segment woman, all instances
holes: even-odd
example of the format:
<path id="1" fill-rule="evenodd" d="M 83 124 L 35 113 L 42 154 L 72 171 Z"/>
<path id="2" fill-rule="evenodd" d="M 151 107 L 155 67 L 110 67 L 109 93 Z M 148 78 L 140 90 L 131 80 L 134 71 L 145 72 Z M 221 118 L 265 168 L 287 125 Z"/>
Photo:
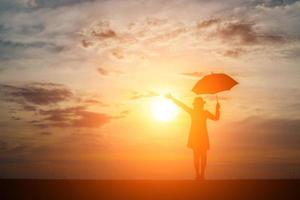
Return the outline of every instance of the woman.
<path id="1" fill-rule="evenodd" d="M 204 110 L 204 106 L 205 102 L 201 97 L 195 97 L 193 105 L 193 109 L 187 106 L 183 103 L 176 99 L 170 94 L 165 96 L 170 99 L 177 105 L 187 112 L 191 117 L 191 124 L 187 146 L 193 150 L 194 158 L 194 165 L 196 172 L 196 180 L 203 180 L 204 178 L 205 171 L 207 160 L 207 151 L 209 148 L 209 141 L 206 120 L 208 119 L 215 120 L 215 121 L 219 120 L 220 114 L 220 106 L 217 101 L 216 107 L 215 114 L 213 114 L 208 111 Z M 201 171 L 199 174 L 199 163 L 201 157 Z"/>

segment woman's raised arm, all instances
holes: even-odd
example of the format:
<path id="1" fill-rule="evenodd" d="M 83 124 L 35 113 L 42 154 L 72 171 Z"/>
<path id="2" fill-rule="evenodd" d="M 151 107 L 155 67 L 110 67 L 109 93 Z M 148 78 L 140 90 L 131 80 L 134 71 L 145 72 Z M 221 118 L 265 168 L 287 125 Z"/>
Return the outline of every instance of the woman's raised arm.
<path id="1" fill-rule="evenodd" d="M 167 94 L 166 96 L 165 94 L 165 97 L 173 101 L 177 106 L 181 108 L 185 111 L 189 113 L 191 113 L 192 109 L 180 101 L 174 98 L 171 94 Z"/>
<path id="2" fill-rule="evenodd" d="M 213 114 L 208 111 L 206 111 L 207 118 L 212 119 L 210 120 L 215 120 L 215 121 L 219 120 L 220 116 L 220 105 L 218 102 L 216 105 L 215 114 Z"/>

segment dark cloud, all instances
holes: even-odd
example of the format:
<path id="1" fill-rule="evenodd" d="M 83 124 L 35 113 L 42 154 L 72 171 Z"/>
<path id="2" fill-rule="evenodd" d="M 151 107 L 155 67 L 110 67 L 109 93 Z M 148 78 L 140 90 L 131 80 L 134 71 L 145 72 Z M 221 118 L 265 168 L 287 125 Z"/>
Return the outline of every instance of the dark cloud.
<path id="1" fill-rule="evenodd" d="M 76 106 L 78 107 L 73 107 L 61 109 L 40 110 L 39 113 L 40 116 L 45 116 L 43 120 L 32 122 L 34 124 L 38 126 L 45 125 L 47 125 L 47 127 L 51 126 L 58 127 L 75 127 L 94 128 L 98 128 L 109 122 L 112 117 L 108 115 L 101 113 L 87 111 L 85 107 L 81 106 Z"/>
<path id="2" fill-rule="evenodd" d="M 105 76 L 109 75 L 109 71 L 103 68 L 98 68 L 97 70 L 101 75 Z"/>
<path id="3" fill-rule="evenodd" d="M 117 35 L 115 31 L 110 29 L 106 30 L 97 31 L 93 30 L 92 32 L 92 35 L 96 38 L 100 39 L 101 40 L 106 39 L 113 38 L 117 37 Z"/>
<path id="4" fill-rule="evenodd" d="M 29 105 L 25 103 L 24 102 L 22 106 L 25 111 L 36 111 L 36 107 L 31 105 Z"/>
<path id="5" fill-rule="evenodd" d="M 81 46 L 84 48 L 88 48 L 92 46 L 98 46 L 102 48 L 106 48 L 111 45 L 108 43 L 111 42 L 121 43 L 125 41 L 127 37 L 123 36 L 120 35 L 122 34 L 117 34 L 117 32 L 110 27 L 110 22 L 108 21 L 100 20 L 97 24 L 79 33 L 80 37 L 82 38 L 81 41 Z M 114 53 L 115 49 L 111 49 L 111 52 Z"/>
<path id="6" fill-rule="evenodd" d="M 224 41 L 231 41 L 228 43 L 235 41 L 241 44 L 257 44 L 258 42 L 257 34 L 255 32 L 253 28 L 254 23 L 243 23 L 237 22 L 239 23 L 229 23 L 220 28 L 217 33 L 220 38 Z"/>
<path id="7" fill-rule="evenodd" d="M 139 99 L 152 97 L 159 96 L 159 94 L 155 92 L 151 91 L 146 91 L 148 92 L 133 92 L 131 96 L 130 97 L 131 100 L 134 100 Z"/>
<path id="8" fill-rule="evenodd" d="M 221 53 L 221 54 L 226 57 L 229 57 L 236 58 L 240 57 L 246 53 L 247 52 L 243 49 L 239 48 L 234 48 L 236 49 L 226 50 Z"/>
<path id="9" fill-rule="evenodd" d="M 43 49 L 51 53 L 58 53 L 64 50 L 65 48 L 64 46 L 51 43 L 41 42 L 29 42 L 27 43 L 23 42 L 19 42 L 4 40 L 0 39 L 0 59 L 4 60 L 5 59 L 14 59 L 18 56 L 25 55 L 25 50 L 30 49 L 36 49 L 40 50 Z"/>
<path id="10" fill-rule="evenodd" d="M 93 43 L 89 41 L 83 39 L 82 41 L 81 39 L 81 43 L 82 47 L 86 48 L 90 48 L 88 47 L 92 46 Z"/>
<path id="11" fill-rule="evenodd" d="M 175 23 L 169 21 L 165 19 L 153 18 L 146 18 L 133 23 L 129 23 L 125 29 L 121 29 L 116 26 L 112 26 L 113 22 L 111 21 L 100 20 L 97 24 L 93 25 L 82 30 L 79 35 L 82 38 L 81 43 L 81 47 L 87 48 L 92 45 L 96 46 L 105 50 L 105 53 L 109 53 L 113 58 L 120 59 L 126 59 L 128 55 L 141 56 L 139 57 L 144 58 L 146 54 L 144 50 L 136 50 L 136 45 L 142 49 L 148 45 L 165 45 L 171 41 L 171 40 L 175 40 L 184 35 L 189 31 L 189 27 L 183 24 Z"/>
<path id="12" fill-rule="evenodd" d="M 224 42 L 228 43 L 232 43 L 248 45 L 252 45 L 261 44 L 266 42 L 277 43 L 281 43 L 285 41 L 285 40 L 282 36 L 278 35 L 274 35 L 266 33 L 259 33 L 255 30 L 254 25 L 255 27 L 255 23 L 239 22 L 235 22 L 231 23 L 226 23 L 221 27 L 217 30 L 217 34 Z"/>
<path id="13" fill-rule="evenodd" d="M 286 41 L 286 38 L 278 34 L 269 33 L 263 32 L 259 32 L 256 26 L 256 22 L 241 21 L 243 20 L 234 21 L 217 19 L 213 18 L 199 22 L 197 27 L 200 32 L 208 30 L 208 38 L 216 38 L 220 40 L 225 43 L 239 45 L 255 45 L 267 43 L 282 43 Z M 235 52 L 230 52 L 233 53 Z"/>
<path id="14" fill-rule="evenodd" d="M 80 111 L 85 109 L 85 107 L 79 106 L 75 107 L 73 107 L 61 109 L 60 108 L 48 110 L 39 110 L 39 114 L 43 116 L 47 116 L 48 117 L 44 118 L 45 120 L 57 122 L 61 122 L 66 121 L 71 118 L 75 117 L 76 113 Z"/>
<path id="15" fill-rule="evenodd" d="M 18 121 L 22 119 L 20 117 L 12 116 L 11 115 L 11 119 L 14 120 Z"/>
<path id="16" fill-rule="evenodd" d="M 52 1 L 44 0 L 35 0 L 35 5 L 36 3 L 37 7 L 45 8 L 46 7 L 54 8 L 64 6 L 70 6 L 78 4 L 88 2 L 92 2 L 96 0 L 50 0 Z"/>
<path id="17" fill-rule="evenodd" d="M 107 76 L 115 74 L 113 75 L 120 75 L 125 73 L 123 72 L 118 70 L 112 69 L 108 70 L 104 68 L 100 67 L 98 68 L 97 69 L 98 73 L 102 75 L 103 76 Z"/>
<path id="18" fill-rule="evenodd" d="M 116 48 L 116 49 L 111 50 L 111 55 L 118 59 L 122 59 L 126 56 L 124 56 L 124 52 L 120 49 Z"/>
<path id="19" fill-rule="evenodd" d="M 44 129 L 52 127 L 74 127 L 97 128 L 109 122 L 112 117 L 106 114 L 88 111 L 86 106 L 91 105 L 89 104 L 104 106 L 108 106 L 98 99 L 86 97 L 77 97 L 68 89 L 63 85 L 52 83 L 42 83 L 36 82 L 22 86 L 18 86 L 5 84 L 0 84 L 0 91 L 4 100 L 16 103 L 22 107 L 24 111 L 34 111 L 34 119 L 26 122 L 37 127 Z M 78 106 L 64 108 L 58 105 L 61 102 L 70 102 L 72 101 L 78 103 Z M 14 112 L 12 118 L 14 120 L 22 120 L 15 114 L 18 114 L 17 110 L 13 109 Z M 45 109 L 50 108 L 52 109 Z"/>
<path id="20" fill-rule="evenodd" d="M 6 148 L 5 153 L 10 154 L 19 154 L 26 153 L 26 151 L 28 151 L 31 147 L 27 145 L 23 144 L 16 144 L 16 145 L 9 147 Z"/>
<path id="21" fill-rule="evenodd" d="M 198 29 L 206 28 L 216 24 L 218 24 L 222 21 L 221 20 L 216 18 L 211 18 L 213 19 L 204 20 L 198 23 L 197 26 Z"/>
<path id="22" fill-rule="evenodd" d="M 70 90 L 66 88 L 62 85 L 50 83 L 33 83 L 27 85 L 21 86 L 17 86 L 5 84 L 0 84 L 1 93 L 5 93 L 7 100 L 18 103 L 19 103 L 25 106 L 23 107 L 28 110 L 34 110 L 34 107 L 33 107 L 27 104 L 38 105 L 46 105 L 55 104 L 62 101 L 68 100 L 72 98 L 73 94 Z"/>
<path id="23" fill-rule="evenodd" d="M 200 77 L 204 76 L 204 73 L 200 72 L 185 72 L 181 73 L 181 75 L 195 77 Z"/>
<path id="24" fill-rule="evenodd" d="M 21 33 L 19 34 L 30 35 L 34 34 L 39 33 L 45 30 L 45 25 L 43 24 L 38 24 L 40 23 L 32 25 L 21 26 L 17 29 L 14 29 L 10 31 L 15 31 L 17 30 Z"/>
<path id="25" fill-rule="evenodd" d="M 72 121 L 71 123 L 73 127 L 80 127 L 93 128 L 97 128 L 102 126 L 110 121 L 111 117 L 105 114 L 101 113 L 92 112 L 88 111 L 79 111 L 76 113 L 78 118 L 73 120 Z"/>
<path id="26" fill-rule="evenodd" d="M 32 9 L 49 8 L 56 8 L 64 6 L 71 6 L 82 3 L 91 2 L 96 1 L 94 0 L 50 0 L 52 1 L 44 0 L 1 0 L 0 5 L 0 11 L 31 11 Z"/>
<path id="27" fill-rule="evenodd" d="M 267 6 L 272 7 L 279 6 L 283 6 L 292 4 L 299 1 L 300 0 L 257 0 L 259 1 L 255 1 L 255 4 Z"/>
<path id="28" fill-rule="evenodd" d="M 226 128 L 222 128 L 222 132 L 224 132 L 223 138 L 219 138 L 221 141 L 229 143 L 234 146 L 239 146 L 247 148 L 274 148 L 278 150 L 284 150 L 295 149 L 300 150 L 300 145 L 299 147 L 300 139 L 300 119 L 274 118 L 268 119 L 260 117 L 251 117 L 247 119 L 236 123 L 228 125 Z"/>
<path id="29" fill-rule="evenodd" d="M 297 48 L 293 48 L 285 50 L 282 50 L 281 52 L 283 57 L 289 59 L 299 59 L 300 57 L 300 49 L 298 46 Z"/>
<path id="30" fill-rule="evenodd" d="M 39 135 L 49 136 L 47 135 L 52 135 L 52 132 L 45 131 L 43 131 L 39 133 L 41 134 Z"/>
<path id="31" fill-rule="evenodd" d="M 6 150 L 8 145 L 7 144 L 5 141 L 0 140 L 0 151 L 2 151 Z"/>

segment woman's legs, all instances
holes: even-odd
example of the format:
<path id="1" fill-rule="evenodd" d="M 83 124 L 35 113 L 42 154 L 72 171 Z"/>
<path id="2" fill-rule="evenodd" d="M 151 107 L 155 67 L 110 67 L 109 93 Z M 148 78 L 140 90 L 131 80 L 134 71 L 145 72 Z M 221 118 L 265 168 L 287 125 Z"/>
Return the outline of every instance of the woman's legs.
<path id="1" fill-rule="evenodd" d="M 205 150 L 203 151 L 202 151 L 200 155 L 201 157 L 201 172 L 200 176 L 202 180 L 203 179 L 205 178 L 205 171 L 207 163 L 207 151 Z"/>
<path id="2" fill-rule="evenodd" d="M 201 155 L 199 150 L 193 149 L 194 164 L 194 166 L 196 174 L 196 178 L 197 180 L 200 176 L 199 171 L 199 167 L 200 155 Z"/>
<path id="3" fill-rule="evenodd" d="M 205 177 L 205 173 L 207 162 L 207 151 L 205 150 L 201 151 L 196 149 L 193 150 L 194 161 L 194 165 L 196 173 L 196 179 L 204 179 Z M 201 159 L 201 173 L 199 173 L 199 169 L 200 157 Z"/>

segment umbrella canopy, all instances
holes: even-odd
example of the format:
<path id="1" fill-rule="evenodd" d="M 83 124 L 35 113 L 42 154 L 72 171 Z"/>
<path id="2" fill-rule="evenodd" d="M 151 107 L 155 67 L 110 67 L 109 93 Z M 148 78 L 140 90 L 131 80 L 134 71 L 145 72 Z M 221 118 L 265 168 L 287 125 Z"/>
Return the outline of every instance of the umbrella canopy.
<path id="1" fill-rule="evenodd" d="M 212 74 L 204 76 L 203 78 L 199 80 L 193 88 L 192 91 L 196 93 L 197 94 L 216 94 L 216 93 L 224 91 L 229 90 L 238 83 L 238 82 L 234 80 L 234 79 L 227 75 L 222 73 L 212 73 Z"/>

